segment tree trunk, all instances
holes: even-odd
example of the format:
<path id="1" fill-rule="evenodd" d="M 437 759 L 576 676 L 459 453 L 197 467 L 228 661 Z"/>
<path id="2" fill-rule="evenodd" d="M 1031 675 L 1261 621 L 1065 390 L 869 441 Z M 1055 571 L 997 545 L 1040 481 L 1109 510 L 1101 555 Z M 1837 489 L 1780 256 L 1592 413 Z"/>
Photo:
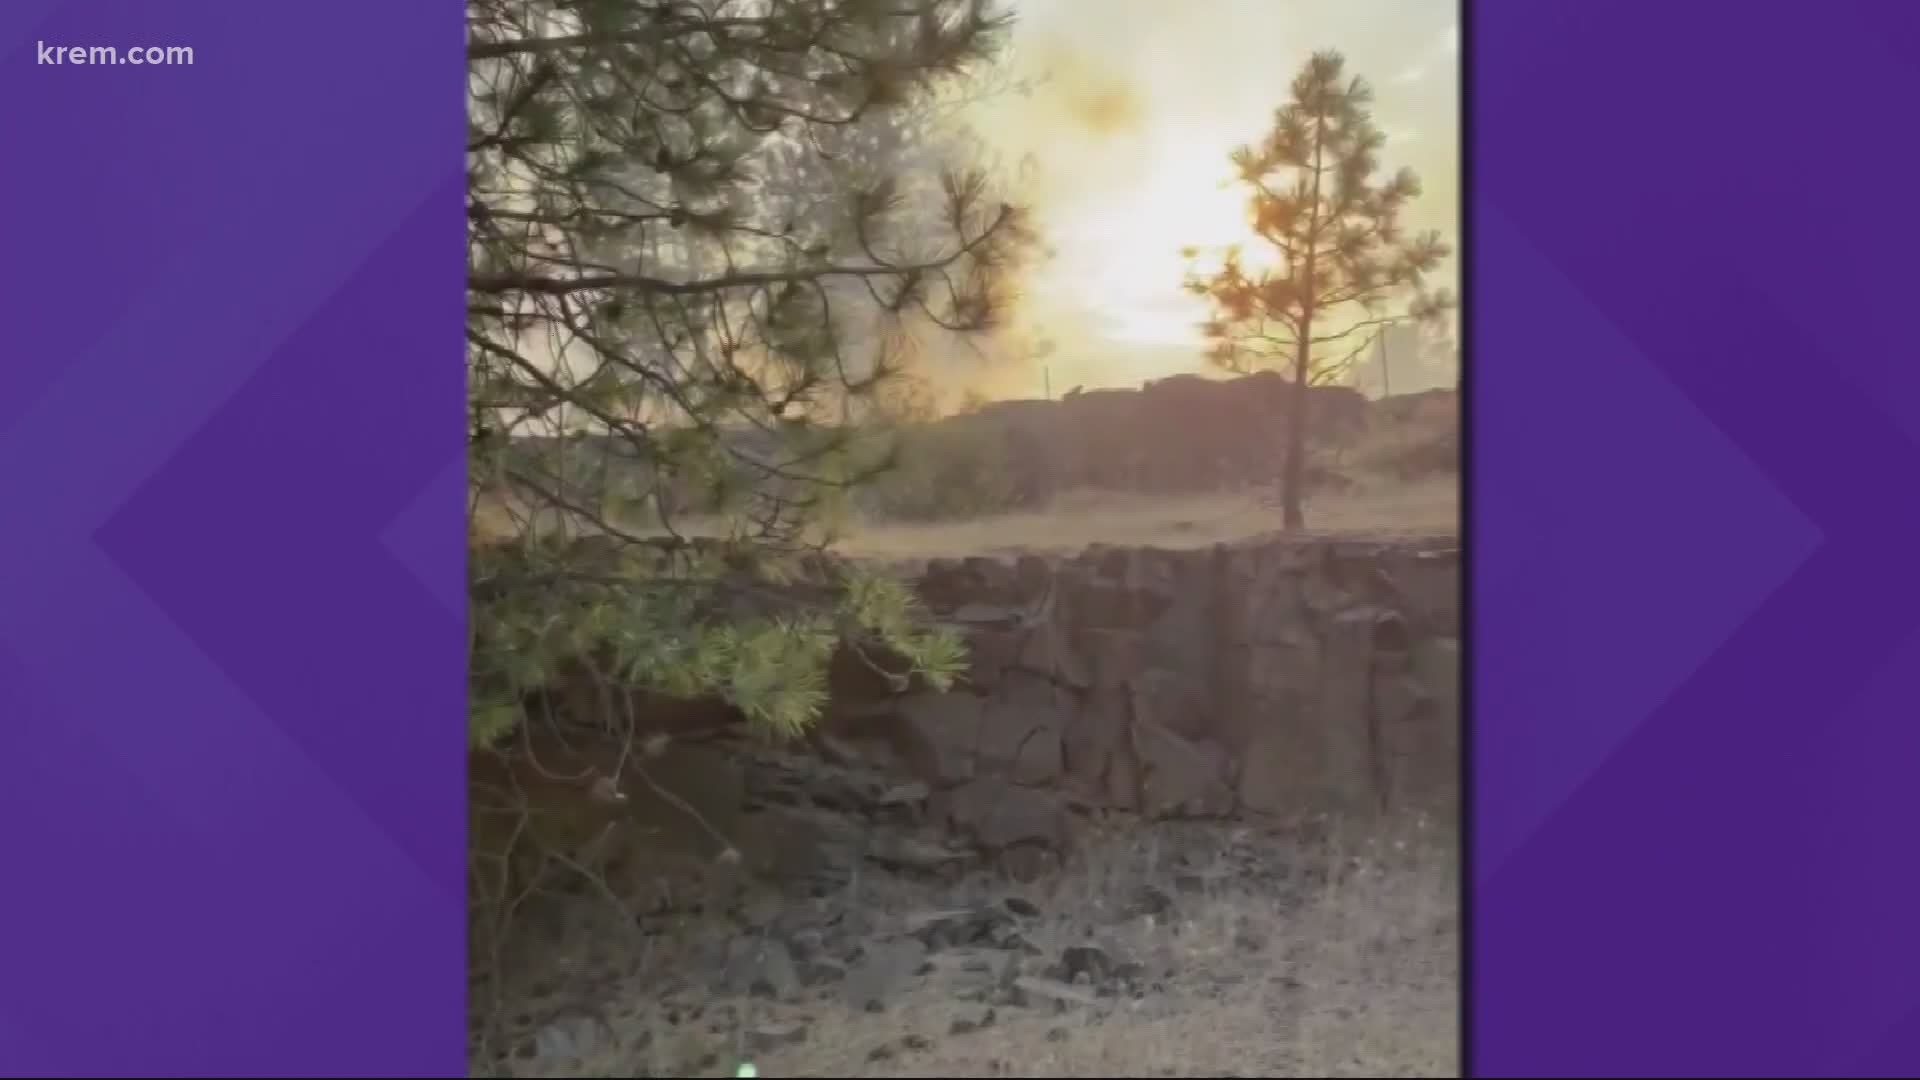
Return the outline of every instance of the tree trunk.
<path id="1" fill-rule="evenodd" d="M 1302 319 L 1294 366 L 1292 394 L 1289 404 L 1281 492 L 1284 531 L 1291 533 L 1303 530 L 1305 526 L 1303 509 L 1308 413 L 1307 405 L 1310 364 L 1311 320 Z"/>
<path id="2" fill-rule="evenodd" d="M 1284 532 L 1295 533 L 1304 530 L 1304 471 L 1307 442 L 1307 393 L 1311 368 L 1312 331 L 1319 285 L 1317 274 L 1317 249 L 1321 226 L 1320 199 L 1326 119 L 1320 117 L 1315 123 L 1311 199 L 1312 213 L 1305 232 L 1303 277 L 1305 290 L 1295 331 L 1297 335 L 1293 395 L 1290 405 L 1281 491 Z"/>

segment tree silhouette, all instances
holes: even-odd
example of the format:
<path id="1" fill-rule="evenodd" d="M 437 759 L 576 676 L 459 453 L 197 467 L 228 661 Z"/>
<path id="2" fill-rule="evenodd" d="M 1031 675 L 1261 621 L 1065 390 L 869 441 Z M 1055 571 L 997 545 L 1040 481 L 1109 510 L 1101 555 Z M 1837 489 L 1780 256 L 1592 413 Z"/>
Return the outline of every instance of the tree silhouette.
<path id="1" fill-rule="evenodd" d="M 940 107 L 999 50 L 1011 24 L 984 0 L 763 0 L 749 5 L 657 0 L 468 0 L 468 369 L 472 418 L 474 742 L 488 745 L 521 721 L 520 703 L 565 661 L 592 655 L 609 681 L 678 696 L 718 695 L 772 728 L 794 729 L 822 704 L 824 661 L 836 639 L 867 634 L 934 676 L 958 664 L 951 640 L 915 629 L 904 588 L 874 579 L 845 590 L 838 609 L 802 612 L 741 604 L 743 561 L 766 568 L 819 544 L 814 530 L 842 493 L 885 464 L 885 454 L 862 443 L 863 420 L 905 369 L 913 334 L 992 330 L 1002 313 L 1008 269 L 1028 244 L 1020 210 L 998 201 L 985 171 L 960 167 L 934 141 Z M 696 502 L 719 546 L 676 543 Z"/>
<path id="2" fill-rule="evenodd" d="M 1257 145 L 1241 147 L 1231 156 L 1241 182 L 1250 187 L 1249 222 L 1253 233 L 1270 248 L 1271 258 L 1252 262 L 1237 248 L 1225 251 L 1217 268 L 1189 275 L 1188 289 L 1210 301 L 1214 314 L 1204 327 L 1213 361 L 1235 372 L 1277 367 L 1292 377 L 1280 493 L 1286 530 L 1304 528 L 1303 483 L 1310 417 L 1310 388 L 1336 379 L 1367 346 L 1380 327 L 1404 319 L 1435 319 L 1453 304 L 1449 295 L 1425 290 L 1424 280 L 1451 252 L 1436 232 L 1406 237 L 1399 220 L 1403 208 L 1421 192 L 1417 177 L 1407 169 L 1382 178 L 1379 154 L 1386 140 L 1371 118 L 1372 89 L 1363 78 L 1347 76 L 1344 57 L 1332 51 L 1313 54 L 1291 83 L 1291 99 L 1276 111 L 1272 128 Z"/>

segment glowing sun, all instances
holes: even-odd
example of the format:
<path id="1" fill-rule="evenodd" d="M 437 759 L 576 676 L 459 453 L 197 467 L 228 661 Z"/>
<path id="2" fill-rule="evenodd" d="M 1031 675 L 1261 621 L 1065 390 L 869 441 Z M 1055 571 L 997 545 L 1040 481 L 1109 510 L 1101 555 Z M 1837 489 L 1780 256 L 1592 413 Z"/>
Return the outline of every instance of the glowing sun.
<path id="1" fill-rule="evenodd" d="M 1247 263 L 1257 266 L 1267 253 L 1247 225 L 1248 188 L 1235 181 L 1224 149 L 1188 145 L 1185 140 L 1142 164 L 1137 177 L 1120 177 L 1106 190 L 1066 202 L 1052 214 L 1052 236 L 1058 256 L 1048 269 L 1046 287 L 1101 318 L 1104 335 L 1118 341 L 1141 344 L 1200 345 L 1199 323 L 1209 316 L 1206 302 L 1182 289 L 1190 264 L 1182 250 L 1197 247 L 1204 257 L 1230 246 L 1242 246 Z"/>

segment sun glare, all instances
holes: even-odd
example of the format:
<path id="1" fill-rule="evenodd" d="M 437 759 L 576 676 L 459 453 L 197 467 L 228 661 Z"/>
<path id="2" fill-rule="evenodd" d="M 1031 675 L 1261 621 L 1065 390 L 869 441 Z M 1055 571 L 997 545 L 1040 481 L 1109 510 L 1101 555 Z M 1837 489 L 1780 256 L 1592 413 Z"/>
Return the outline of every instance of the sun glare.
<path id="1" fill-rule="evenodd" d="M 1241 246 L 1249 263 L 1257 265 L 1264 254 L 1248 227 L 1246 187 L 1232 181 L 1225 147 L 1200 147 L 1185 139 L 1164 145 L 1150 166 L 1096 194 L 1068 201 L 1051 215 L 1053 239 L 1062 256 L 1051 268 L 1049 290 L 1069 295 L 1076 304 L 1099 315 L 1112 339 L 1143 344 L 1200 345 L 1199 323 L 1207 317 L 1207 304 L 1181 288 L 1193 263 L 1182 253 L 1189 248 L 1199 249 L 1202 267 L 1226 247 Z"/>

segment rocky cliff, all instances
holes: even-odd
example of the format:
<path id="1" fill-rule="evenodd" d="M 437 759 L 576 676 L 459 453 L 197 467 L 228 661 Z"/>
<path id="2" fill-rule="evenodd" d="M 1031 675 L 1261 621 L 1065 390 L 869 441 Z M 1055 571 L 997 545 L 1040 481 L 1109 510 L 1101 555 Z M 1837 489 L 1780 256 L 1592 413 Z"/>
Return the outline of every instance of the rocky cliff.
<path id="1" fill-rule="evenodd" d="M 1150 818 L 1261 818 L 1281 823 L 1424 812 L 1444 823 L 1454 815 L 1459 789 L 1460 563 L 1454 543 L 1270 539 L 1194 550 L 1096 548 L 1074 556 L 938 561 L 907 571 L 932 614 L 961 630 L 970 648 L 970 670 L 950 692 L 899 688 L 871 658 L 836 657 L 827 717 L 808 741 L 779 748 L 703 737 L 738 727 L 727 708 L 696 703 L 631 702 L 642 729 L 675 733 L 668 756 L 634 768 L 628 751 L 566 740 L 541 748 L 538 762 L 482 756 L 474 762 L 476 837 L 501 828 L 510 846 L 530 808 L 539 845 L 585 863 L 584 845 L 616 846 L 595 856 L 658 877 L 664 836 L 698 858 L 732 846 L 756 874 L 846 877 L 863 861 L 927 868 L 991 859 L 1016 878 L 1041 877 L 1073 849 L 1081 818 L 1133 813 Z M 606 707 L 602 689 L 560 694 L 547 704 L 583 720 Z"/>
<path id="2" fill-rule="evenodd" d="M 1452 542 L 1420 543 L 1268 540 L 1199 550 L 1096 549 L 1068 558 L 973 559 L 932 562 L 918 578 L 919 593 L 937 616 L 963 629 L 973 658 L 964 684 L 950 692 L 889 695 L 884 680 L 847 665 L 838 679 L 826 737 L 884 747 L 897 768 L 929 786 L 933 813 L 989 849 L 1064 844 L 1068 807 L 1135 811 L 1152 816 L 1372 814 L 1413 808 L 1450 815 L 1456 800 L 1459 744 L 1459 556 Z"/>

